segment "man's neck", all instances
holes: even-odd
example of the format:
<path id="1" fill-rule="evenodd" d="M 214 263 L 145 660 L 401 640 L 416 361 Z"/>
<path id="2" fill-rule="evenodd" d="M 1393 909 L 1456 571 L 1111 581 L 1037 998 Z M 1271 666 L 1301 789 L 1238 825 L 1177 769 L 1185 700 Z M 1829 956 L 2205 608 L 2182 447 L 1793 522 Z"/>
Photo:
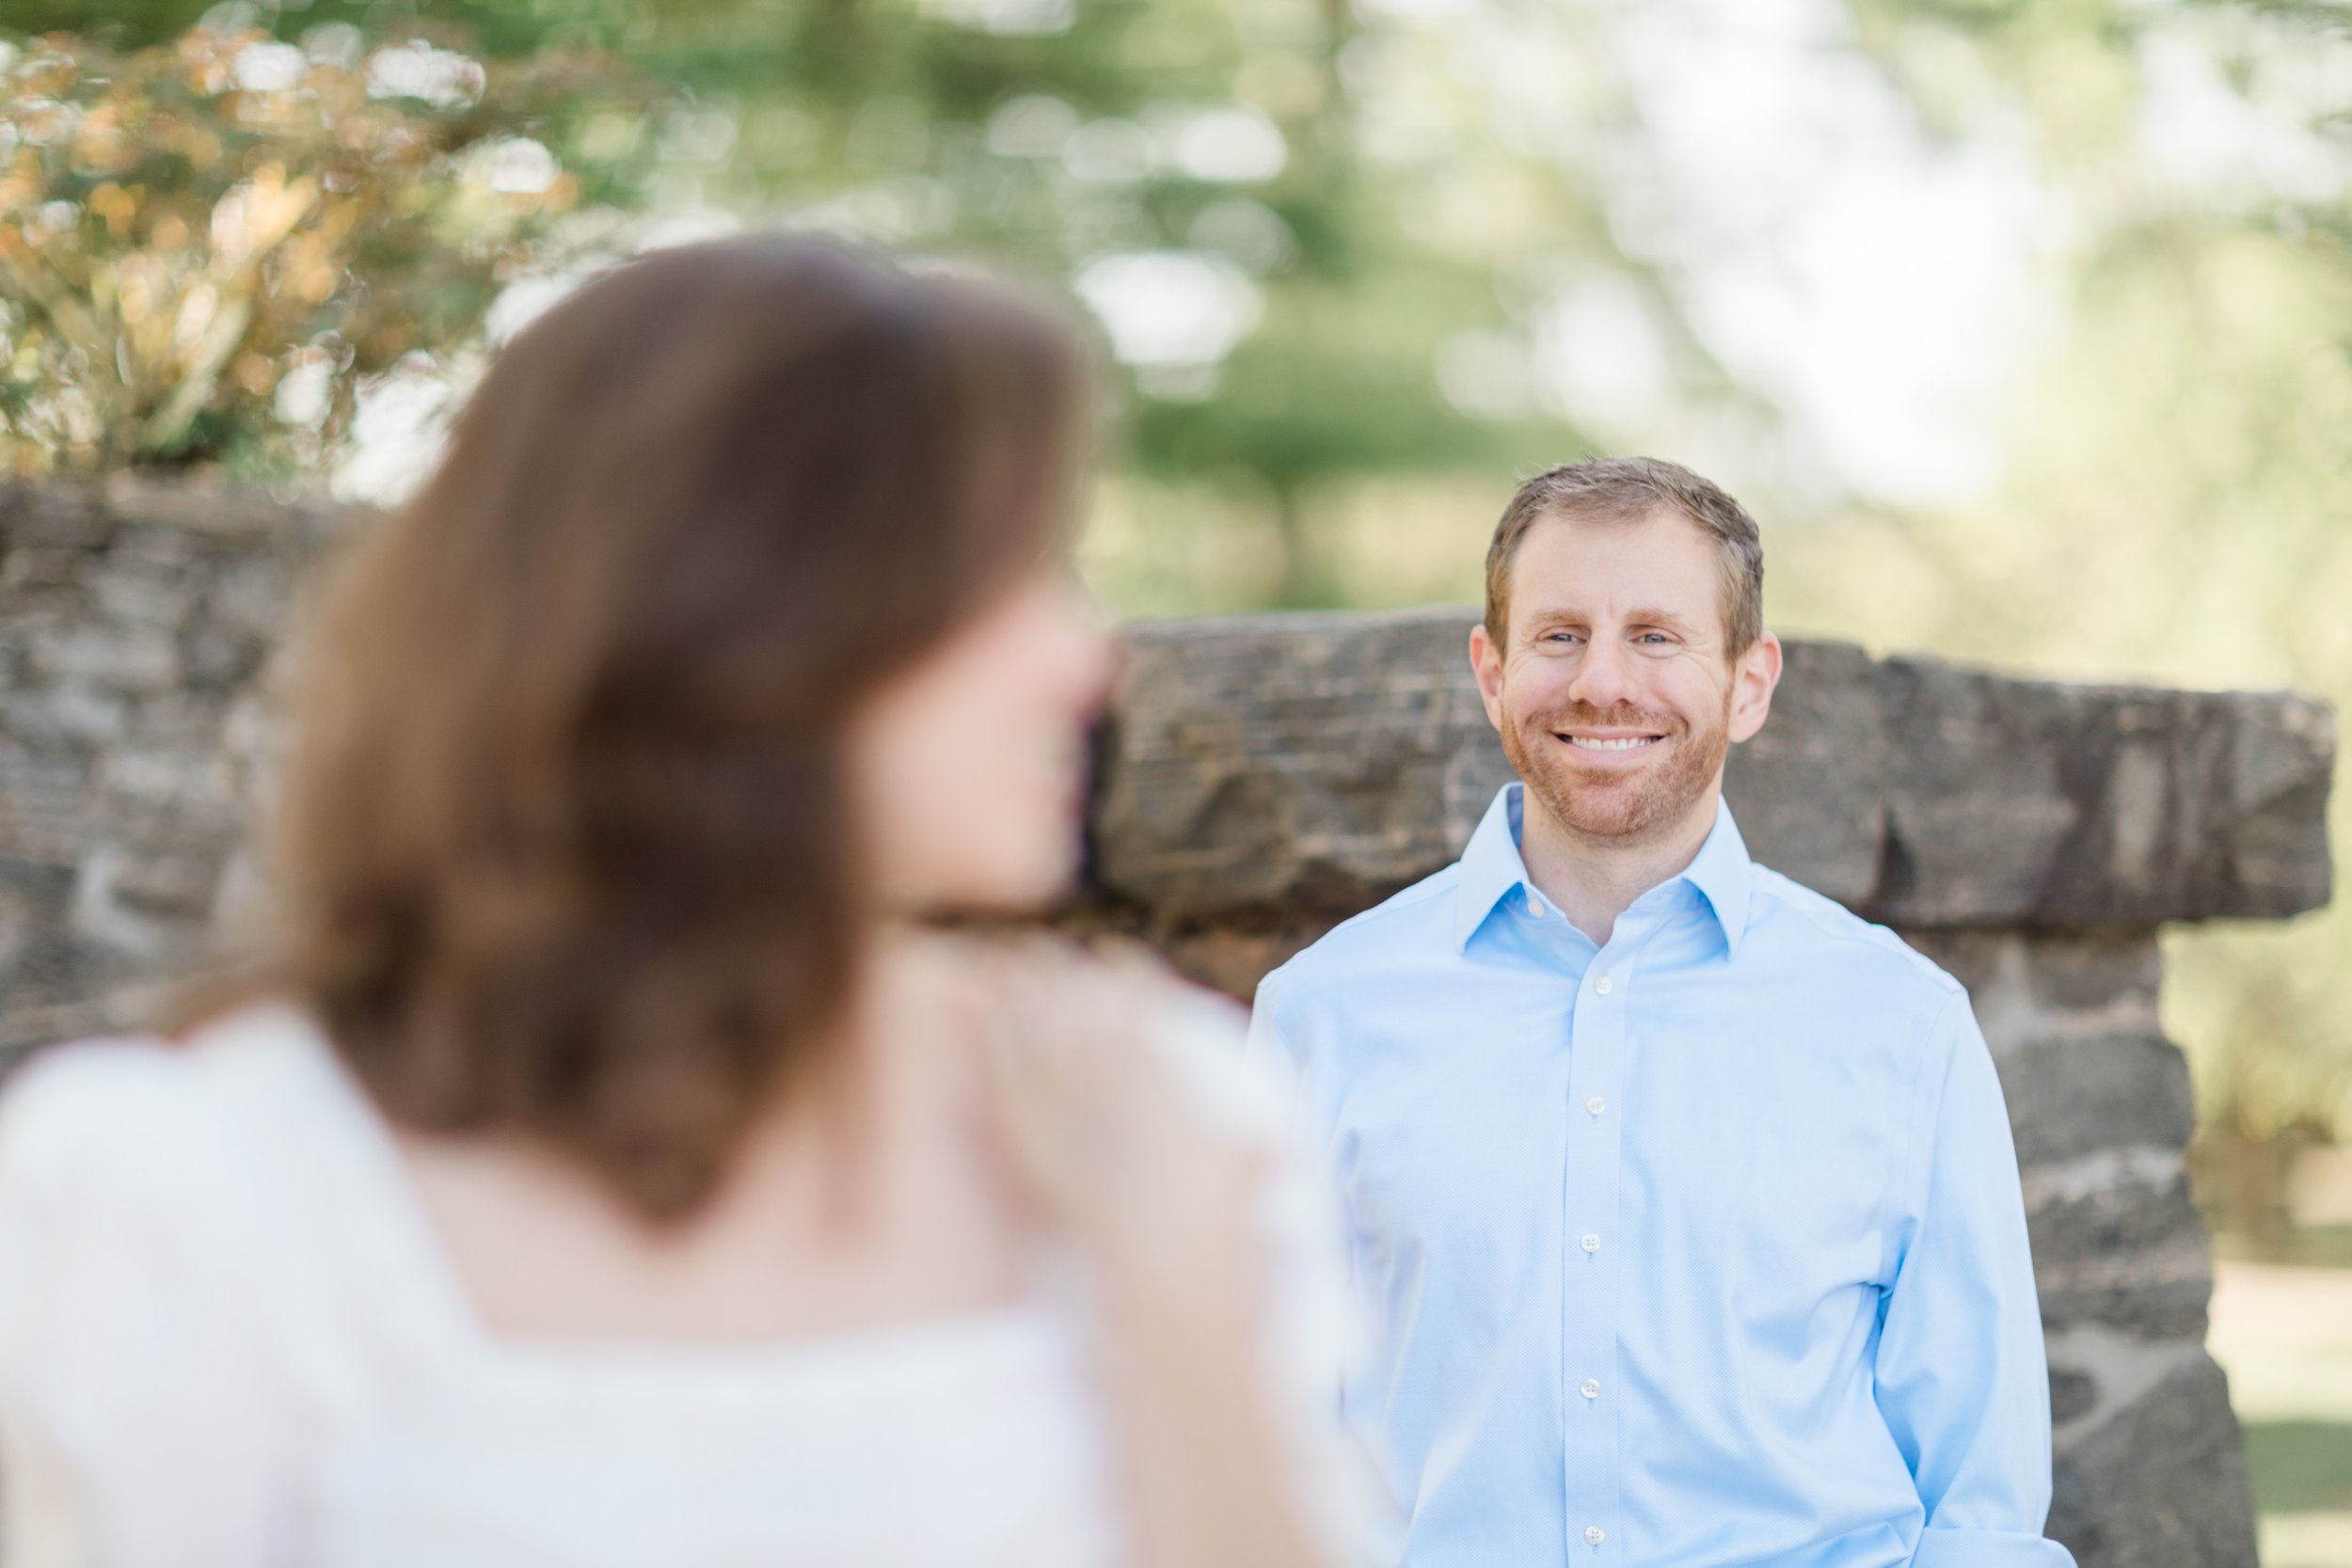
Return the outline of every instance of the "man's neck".
<path id="1" fill-rule="evenodd" d="M 1645 893 L 1685 871 L 1702 848 L 1715 822 L 1721 784 L 1717 783 L 1692 809 L 1691 814 L 1666 830 L 1629 842 L 1578 833 L 1556 820 L 1532 791 L 1523 791 L 1521 858 L 1531 881 L 1575 927 L 1599 944 L 1606 944 L 1621 913 Z"/>

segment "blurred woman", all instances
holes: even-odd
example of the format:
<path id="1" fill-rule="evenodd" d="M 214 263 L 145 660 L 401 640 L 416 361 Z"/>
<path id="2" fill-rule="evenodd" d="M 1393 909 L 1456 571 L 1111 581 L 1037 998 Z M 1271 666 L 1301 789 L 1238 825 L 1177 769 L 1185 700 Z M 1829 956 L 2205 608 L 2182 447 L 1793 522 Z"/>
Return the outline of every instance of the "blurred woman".
<path id="1" fill-rule="evenodd" d="M 1111 673 L 1106 640 L 1066 586 L 1062 555 L 1089 429 L 1085 362 L 1060 319 L 1002 287 L 945 271 L 906 272 L 825 245 L 767 237 L 657 253 L 590 283 L 517 337 L 470 400 L 437 475 L 342 562 L 307 640 L 273 869 L 278 925 L 253 993 L 172 1041 L 108 1041 L 50 1052 L 0 1101 L 0 1398 L 8 1565 L 1102 1564 L 1286 1568 L 1331 1560 L 1348 1531 L 1344 1451 L 1327 1429 L 1342 1287 L 1320 1251 L 1319 1209 L 1275 1153 L 1281 1117 L 1239 1071 L 1225 1014 L 1151 970 L 962 934 L 938 917 L 1030 912 L 1068 888 L 1079 850 L 1087 731 Z"/>

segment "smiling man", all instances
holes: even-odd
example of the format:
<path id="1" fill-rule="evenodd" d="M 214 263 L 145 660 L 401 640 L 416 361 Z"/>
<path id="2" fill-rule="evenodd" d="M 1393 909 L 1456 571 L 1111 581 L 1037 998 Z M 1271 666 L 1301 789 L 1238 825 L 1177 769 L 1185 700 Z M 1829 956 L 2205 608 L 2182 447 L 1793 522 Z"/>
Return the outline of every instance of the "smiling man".
<path id="1" fill-rule="evenodd" d="M 1378 1335 L 1346 1399 L 1384 1456 L 1406 1522 L 1395 1556 L 1414 1568 L 1801 1565 L 1806 1568 L 2067 1568 L 2069 1554 L 2041 1536 L 2052 1487 L 2046 1372 L 2013 1148 L 1998 1080 L 1962 987 L 1892 935 L 1750 860 L 1721 790 L 1727 751 L 1766 723 L 1782 652 L 1761 623 L 1762 550 L 1754 520 L 1722 489 L 1672 463 L 1624 458 L 1559 467 L 1526 483 L 1502 515 L 1487 557 L 1486 617 L 1469 645 L 1484 704 L 1516 771 L 1454 864 L 1343 925 L 1263 982 L 1253 1046 L 1289 1071 L 1350 1210 L 1355 1273 Z"/>

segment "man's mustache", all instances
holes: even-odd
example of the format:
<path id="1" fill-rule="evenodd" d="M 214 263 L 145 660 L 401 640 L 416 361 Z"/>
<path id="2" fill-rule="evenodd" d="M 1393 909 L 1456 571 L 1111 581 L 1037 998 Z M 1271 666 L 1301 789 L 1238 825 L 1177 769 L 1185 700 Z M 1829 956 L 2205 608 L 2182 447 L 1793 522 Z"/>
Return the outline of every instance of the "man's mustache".
<path id="1" fill-rule="evenodd" d="M 1670 736 L 1685 727 L 1673 714 L 1624 705 L 1605 709 L 1581 703 L 1562 707 L 1544 710 L 1530 717 L 1526 723 L 1532 728 L 1553 732 L 1582 728 L 1606 728 L 1645 730 Z"/>

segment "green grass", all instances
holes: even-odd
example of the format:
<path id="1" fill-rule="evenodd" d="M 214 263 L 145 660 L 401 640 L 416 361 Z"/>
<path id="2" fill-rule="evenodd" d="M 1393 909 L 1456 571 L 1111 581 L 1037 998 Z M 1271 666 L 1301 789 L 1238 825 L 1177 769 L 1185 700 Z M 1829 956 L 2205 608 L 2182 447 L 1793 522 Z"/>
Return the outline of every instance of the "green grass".
<path id="1" fill-rule="evenodd" d="M 2352 1511 L 2352 1420 L 2279 1419 L 2248 1422 L 2245 1427 L 2246 1449 L 2250 1479 L 2260 1511 L 2265 1513 Z"/>

